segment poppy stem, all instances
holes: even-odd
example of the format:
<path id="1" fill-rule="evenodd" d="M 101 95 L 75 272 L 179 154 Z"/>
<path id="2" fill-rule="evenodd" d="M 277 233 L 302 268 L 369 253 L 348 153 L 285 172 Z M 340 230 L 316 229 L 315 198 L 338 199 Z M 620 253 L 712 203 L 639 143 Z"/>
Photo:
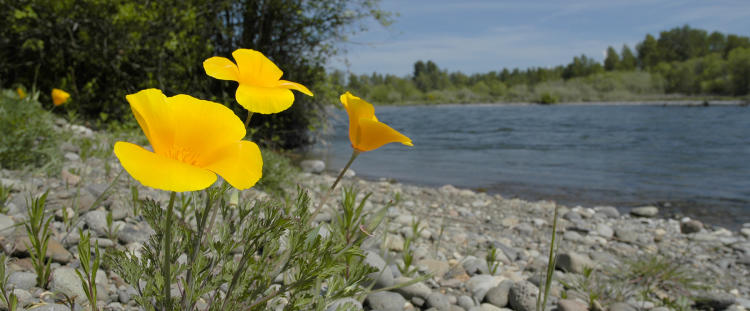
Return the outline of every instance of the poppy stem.
<path id="1" fill-rule="evenodd" d="M 176 195 L 176 192 L 171 192 L 169 203 L 167 209 L 166 222 L 164 240 L 164 261 L 162 269 L 164 281 L 163 296 L 164 294 L 164 310 L 172 310 L 171 291 L 171 259 L 172 227 L 172 220 L 173 208 Z"/>
<path id="2" fill-rule="evenodd" d="M 333 184 L 324 195 L 321 199 L 318 206 L 312 213 L 310 219 L 309 217 L 309 222 L 313 221 L 324 205 L 328 199 L 330 195 L 337 185 L 342 178 L 345 173 L 351 165 L 356 158 L 361 152 L 355 149 L 354 149 L 351 157 L 348 162 L 342 170 Z"/>
<path id="3" fill-rule="evenodd" d="M 329 192 L 335 189 L 335 188 L 345 173 L 349 168 L 353 162 L 356 158 L 361 152 L 355 149 L 354 149 L 351 157 L 345 166 L 340 173 L 335 181 L 332 185 L 329 191 Z"/>
<path id="4" fill-rule="evenodd" d="M 248 114 L 244 124 L 246 129 L 248 129 L 250 123 L 251 117 L 252 117 L 254 113 L 252 111 L 248 111 Z"/>

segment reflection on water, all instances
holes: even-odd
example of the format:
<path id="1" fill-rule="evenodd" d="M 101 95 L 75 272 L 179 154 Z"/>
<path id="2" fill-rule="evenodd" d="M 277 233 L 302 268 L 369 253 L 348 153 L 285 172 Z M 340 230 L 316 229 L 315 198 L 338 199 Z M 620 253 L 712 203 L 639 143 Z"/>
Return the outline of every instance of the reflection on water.
<path id="1" fill-rule="evenodd" d="M 553 199 L 566 204 L 581 204 L 586 206 L 605 204 L 626 207 L 647 204 L 661 204 L 663 211 L 697 217 L 705 221 L 730 227 L 750 221 L 750 108 L 737 106 L 717 107 L 645 106 L 604 106 L 600 105 L 556 106 L 521 105 L 505 106 L 469 105 L 465 106 L 433 106 L 377 107 L 377 117 L 413 139 L 414 148 L 392 144 L 359 157 L 352 168 L 361 176 L 393 178 L 403 182 L 431 185 L 452 184 L 458 186 L 483 189 L 506 196 L 533 199 Z M 342 111 L 336 111 L 331 132 L 327 137 L 329 146 L 316 146 L 316 153 L 323 154 L 330 168 L 339 169 L 346 163 L 351 153 L 347 136 L 347 120 Z"/>

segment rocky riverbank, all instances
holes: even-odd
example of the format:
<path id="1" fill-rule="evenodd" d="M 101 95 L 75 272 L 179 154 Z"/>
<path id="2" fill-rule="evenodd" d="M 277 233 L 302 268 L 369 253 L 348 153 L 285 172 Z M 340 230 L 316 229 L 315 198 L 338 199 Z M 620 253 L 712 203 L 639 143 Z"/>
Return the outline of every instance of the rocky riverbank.
<path id="1" fill-rule="evenodd" d="M 351 176 L 344 179 L 343 186 L 356 186 L 362 195 L 372 193 L 365 207 L 370 213 L 387 206 L 387 217 L 367 243 L 367 262 L 381 271 L 372 275 L 374 289 L 386 289 L 369 295 L 360 303 L 365 310 L 534 310 L 536 297 L 546 266 L 555 202 L 531 202 L 480 193 L 447 185 L 439 188 L 420 187 L 387 181 L 366 181 Z M 658 213 L 653 206 L 625 212 L 606 206 L 591 208 L 560 206 L 558 223 L 559 255 L 548 305 L 559 310 L 585 310 L 589 307 L 613 310 L 663 310 L 687 305 L 693 308 L 742 310 L 750 308 L 750 223 L 736 232 L 717 227 L 705 226 L 698 221 L 652 218 Z M 133 216 L 130 186 L 137 184 L 126 173 L 113 183 L 122 168 L 114 157 L 84 157 L 79 146 L 67 143 L 61 146 L 66 159 L 59 177 L 40 176 L 20 171 L 0 170 L 0 180 L 10 194 L 0 218 L 0 242 L 11 259 L 8 265 L 8 285 L 19 297 L 20 305 L 32 310 L 68 310 L 57 293 L 84 300 L 85 296 L 74 270 L 80 266 L 77 258 L 78 228 L 90 231 L 101 248 L 115 247 L 134 251 L 140 248 L 152 232 L 142 217 Z M 24 243 L 27 200 L 48 190 L 47 210 L 55 214 L 48 252 L 53 261 L 50 287 L 46 289 L 36 287 L 35 274 Z M 103 310 L 138 310 L 133 299 L 137 292 L 113 272 L 100 270 L 97 276 L 100 304 Z M 317 201 L 335 177 L 325 174 L 301 173 L 294 180 Z M 335 194 L 316 219 L 324 226 L 336 212 Z M 139 196 L 165 201 L 167 194 L 137 185 Z M 411 277 L 402 274 L 405 251 L 414 257 Z M 259 199 L 268 196 L 261 191 L 252 189 L 245 192 L 246 197 Z M 405 287 L 392 288 L 429 272 L 429 277 Z M 96 135 L 79 128 L 79 135 Z M 411 239 L 410 248 L 404 249 L 405 239 Z M 107 224 L 107 215 L 111 211 L 113 223 Z M 496 250 L 494 258 L 486 256 L 492 249 Z M 417 223 L 418 229 L 414 236 L 413 225 Z"/>

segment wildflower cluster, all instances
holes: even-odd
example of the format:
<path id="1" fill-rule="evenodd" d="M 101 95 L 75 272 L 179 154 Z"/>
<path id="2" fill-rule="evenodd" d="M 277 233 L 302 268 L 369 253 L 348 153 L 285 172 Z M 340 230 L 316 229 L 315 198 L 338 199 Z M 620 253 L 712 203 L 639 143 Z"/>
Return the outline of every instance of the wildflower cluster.
<path id="1" fill-rule="evenodd" d="M 156 233 L 139 252 L 109 252 L 106 263 L 138 290 L 137 302 L 146 309 L 173 310 L 192 310 L 203 304 L 210 310 L 263 309 L 273 305 L 281 305 L 291 309 L 324 309 L 335 299 L 361 294 L 363 281 L 372 268 L 364 264 L 360 245 L 364 239 L 339 239 L 339 237 L 363 236 L 357 231 L 365 227 L 371 233 L 380 221 L 366 221 L 361 208 L 365 202 L 355 203 L 356 191 L 346 190 L 341 208 L 344 215 L 358 215 L 324 231 L 313 222 L 324 201 L 311 213 L 309 198 L 301 188 L 294 202 L 259 201 L 240 191 L 253 187 L 262 178 L 263 162 L 260 150 L 256 144 L 244 139 L 252 113 L 271 114 L 290 108 L 294 100 L 292 89 L 312 97 L 312 92 L 301 84 L 281 79 L 283 72 L 259 51 L 238 48 L 232 55 L 236 63 L 222 57 L 211 57 L 203 62 L 206 73 L 213 78 L 238 82 L 236 101 L 249 112 L 245 124 L 225 105 L 182 94 L 168 97 L 156 89 L 147 89 L 127 96 L 132 112 L 150 144 L 150 149 L 123 141 L 115 142 L 114 153 L 130 176 L 145 186 L 171 192 L 165 209 L 157 201 L 138 201 L 137 206 Z M 344 172 L 359 153 L 376 149 L 387 143 L 396 142 L 411 146 L 412 140 L 377 120 L 371 104 L 347 92 L 340 97 L 350 119 L 349 135 L 354 153 Z M 340 175 L 322 201 L 336 188 Z"/>

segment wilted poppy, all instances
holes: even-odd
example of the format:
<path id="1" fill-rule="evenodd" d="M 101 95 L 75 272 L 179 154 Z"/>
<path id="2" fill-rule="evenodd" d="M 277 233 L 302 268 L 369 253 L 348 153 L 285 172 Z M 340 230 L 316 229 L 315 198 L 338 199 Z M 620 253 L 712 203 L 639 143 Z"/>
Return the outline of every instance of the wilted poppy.
<path id="1" fill-rule="evenodd" d="M 51 93 L 51 94 L 54 106 L 59 106 L 63 104 L 69 99 L 70 95 L 70 94 L 60 89 L 54 88 L 53 89 Z"/>
<path id="2" fill-rule="evenodd" d="M 374 107 L 369 103 L 355 96 L 348 92 L 340 96 L 341 101 L 347 111 L 349 119 L 349 137 L 353 148 L 358 151 L 362 152 L 374 150 L 388 143 L 395 142 L 399 142 L 408 146 L 413 146 L 411 139 L 402 134 L 383 123 L 378 121 L 374 113 Z"/>
<path id="3" fill-rule="evenodd" d="M 236 91 L 236 101 L 249 111 L 264 114 L 278 113 L 290 107 L 295 99 L 291 90 L 297 90 L 309 96 L 314 96 L 306 87 L 300 84 L 280 79 L 283 73 L 274 63 L 258 51 L 247 49 L 239 49 L 231 53 L 236 63 L 224 57 L 211 57 L 204 61 L 204 69 L 209 76 L 219 79 L 237 81 L 239 85 Z"/>
<path id="4" fill-rule="evenodd" d="M 129 142 L 115 142 L 114 152 L 127 172 L 134 178 L 146 186 L 159 189 L 178 192 L 200 190 L 209 186 L 215 182 L 218 174 L 231 185 L 238 189 L 245 189 L 253 186 L 262 176 L 262 160 L 260 150 L 254 142 L 242 140 L 247 132 L 241 120 L 228 108 L 220 104 L 181 94 L 168 98 L 158 89 L 148 89 L 126 96 L 137 121 L 153 148 L 152 152 Z"/>

